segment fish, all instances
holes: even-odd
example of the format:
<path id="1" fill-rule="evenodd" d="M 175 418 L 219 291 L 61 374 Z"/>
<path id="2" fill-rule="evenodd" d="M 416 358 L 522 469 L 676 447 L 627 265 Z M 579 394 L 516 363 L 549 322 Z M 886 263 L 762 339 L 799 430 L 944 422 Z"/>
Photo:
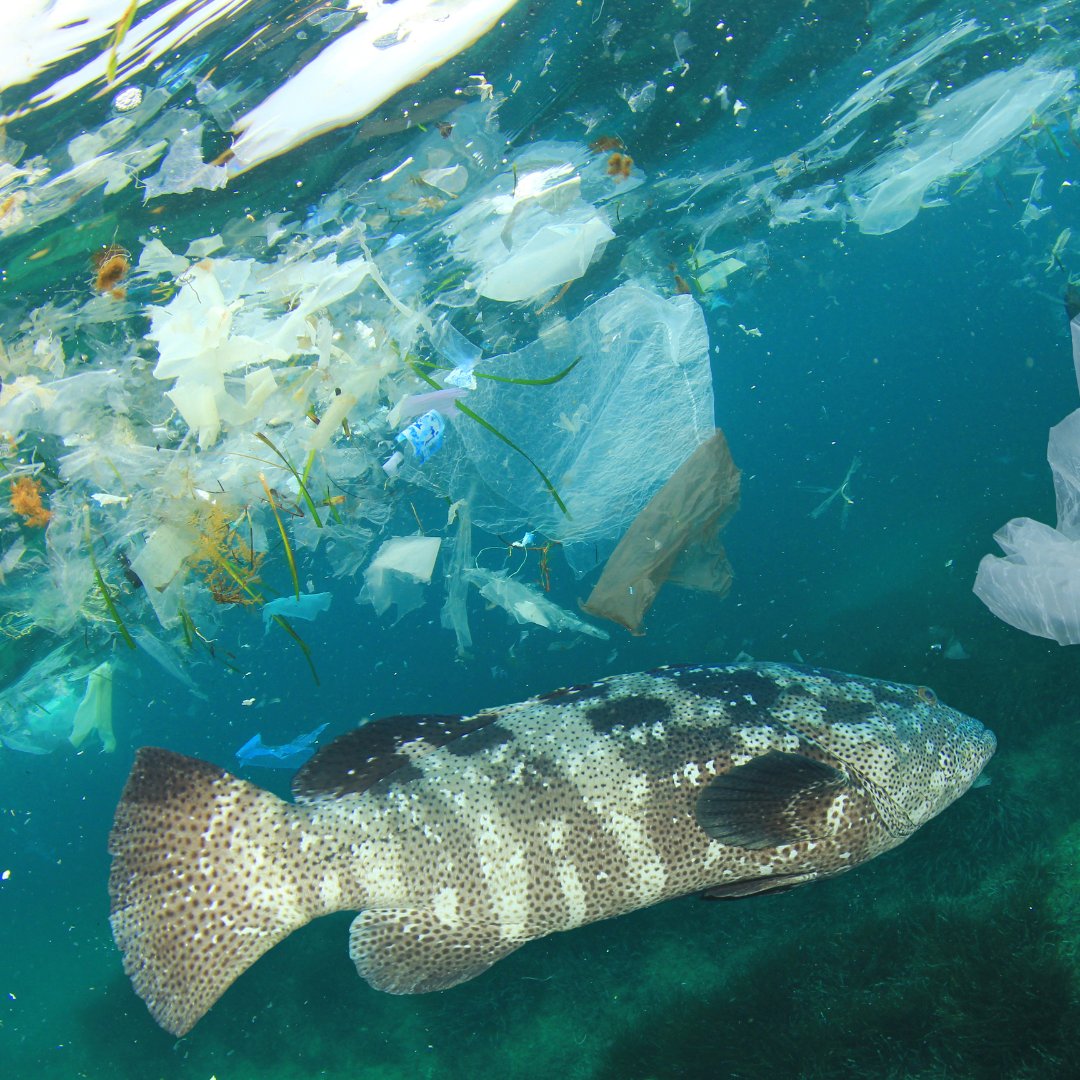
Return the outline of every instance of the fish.
<path id="1" fill-rule="evenodd" d="M 726 900 L 775 893 L 841 874 L 898 845 L 972 786 L 996 748 L 995 736 L 978 721 L 943 705 L 931 690 L 804 666 L 756 662 L 674 667 L 607 677 L 469 715 L 392 716 L 370 722 L 324 746 L 294 775 L 291 803 L 206 762 L 153 746 L 140 748 L 120 799 L 110 837 L 111 928 L 133 986 L 160 1025 L 178 1037 L 188 1032 L 238 976 L 276 943 L 318 916 L 353 911 L 348 950 L 359 974 L 375 989 L 399 995 L 444 990 L 471 980 L 528 942 L 689 894 Z"/>

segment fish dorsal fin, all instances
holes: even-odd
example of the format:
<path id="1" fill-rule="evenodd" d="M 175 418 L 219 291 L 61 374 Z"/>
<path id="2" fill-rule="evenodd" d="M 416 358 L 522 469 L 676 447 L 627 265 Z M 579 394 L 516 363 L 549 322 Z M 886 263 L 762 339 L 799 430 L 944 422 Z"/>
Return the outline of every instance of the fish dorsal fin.
<path id="1" fill-rule="evenodd" d="M 834 767 L 803 755 L 772 750 L 730 770 L 712 780 L 698 797 L 695 812 L 698 823 L 709 836 L 725 844 L 753 850 L 760 850 L 817 838 L 825 819 L 827 806 L 846 788 L 852 788 L 849 778 Z"/>
<path id="2" fill-rule="evenodd" d="M 444 715 L 407 715 L 380 718 L 338 738 L 319 750 L 294 776 L 291 789 L 297 802 L 310 802 L 359 793 L 411 766 L 432 751 L 499 719 L 497 713 L 482 713 L 471 717 Z"/>

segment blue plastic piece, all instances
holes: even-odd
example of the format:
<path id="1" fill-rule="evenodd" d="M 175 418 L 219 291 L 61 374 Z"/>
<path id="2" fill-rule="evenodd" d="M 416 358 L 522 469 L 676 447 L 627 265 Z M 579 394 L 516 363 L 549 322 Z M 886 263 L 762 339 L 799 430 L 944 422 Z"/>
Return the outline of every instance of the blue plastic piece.
<path id="1" fill-rule="evenodd" d="M 236 751 L 236 757 L 242 766 L 254 766 L 274 768 L 297 768 L 311 758 L 315 751 L 314 743 L 329 724 L 322 724 L 312 732 L 299 736 L 291 742 L 276 746 L 268 746 L 262 743 L 261 734 L 256 735 Z"/>
<path id="2" fill-rule="evenodd" d="M 412 423 L 396 436 L 396 441 L 403 446 L 412 447 L 416 464 L 424 464 L 442 445 L 445 428 L 445 420 L 437 410 L 430 410 L 415 419 Z"/>

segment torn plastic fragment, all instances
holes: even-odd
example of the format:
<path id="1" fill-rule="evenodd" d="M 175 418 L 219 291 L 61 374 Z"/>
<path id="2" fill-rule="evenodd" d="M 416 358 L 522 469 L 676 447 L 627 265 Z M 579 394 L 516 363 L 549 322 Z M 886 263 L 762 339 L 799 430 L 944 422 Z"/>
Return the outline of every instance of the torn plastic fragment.
<path id="1" fill-rule="evenodd" d="M 295 769 L 312 757 L 315 751 L 315 742 L 329 724 L 325 723 L 308 733 L 299 736 L 290 742 L 272 747 L 263 743 L 260 734 L 254 735 L 250 740 L 237 750 L 235 755 L 241 766 L 252 766 Z"/>
<path id="2" fill-rule="evenodd" d="M 464 388 L 454 387 L 405 397 L 392 409 L 388 417 L 388 423 L 392 426 L 434 409 L 446 417 L 454 417 L 461 414 L 454 403 L 467 392 Z"/>
<path id="3" fill-rule="evenodd" d="M 550 290 L 581 277 L 614 235 L 604 211 L 581 197 L 582 179 L 569 159 L 574 149 L 558 143 L 539 143 L 516 157 L 511 170 L 497 177 L 475 198 L 445 222 L 456 257 L 473 265 L 478 275 L 472 284 L 480 295 L 498 301 L 517 302 L 535 299 Z"/>
<path id="4" fill-rule="evenodd" d="M 228 173 L 225 167 L 205 163 L 202 154 L 202 138 L 203 128 L 201 124 L 189 130 L 183 130 L 173 142 L 158 171 L 146 180 L 144 190 L 144 201 L 166 194 L 180 194 L 187 193 L 197 188 L 215 190 L 224 186 L 227 180 Z"/>
<path id="5" fill-rule="evenodd" d="M 738 508 L 741 474 L 733 462 L 723 432 L 717 428 L 713 436 L 698 446 L 634 520 L 606 564 L 600 578 L 582 608 L 589 613 L 615 621 L 634 634 L 641 634 L 640 623 L 666 580 L 723 597 L 732 585 L 731 567 L 716 536 Z"/>
<path id="6" fill-rule="evenodd" d="M 92 732 L 97 735 L 103 752 L 112 753 L 117 746 L 112 724 L 112 696 L 113 668 L 111 662 L 106 661 L 91 671 L 87 677 L 85 693 L 75 712 L 70 739 L 72 745 L 78 748 Z"/>
<path id="7" fill-rule="evenodd" d="M 457 657 L 465 656 L 473 644 L 466 604 L 468 584 L 463 572 L 472 564 L 472 530 L 469 506 L 464 499 L 451 506 L 447 526 L 456 518 L 458 527 L 456 537 L 446 573 L 446 599 L 440 614 L 441 626 L 454 631 L 457 641 Z"/>
<path id="8" fill-rule="evenodd" d="M 264 604 L 262 611 L 265 632 L 269 630 L 273 616 L 278 615 L 290 620 L 297 619 L 312 621 L 331 607 L 332 595 L 329 591 L 317 593 L 302 593 L 298 596 L 279 597 Z"/>
<path id="9" fill-rule="evenodd" d="M 1076 81 L 1071 70 L 1046 71 L 1041 60 L 1032 59 L 1004 71 L 992 72 L 940 99 L 927 112 L 927 116 L 911 130 L 906 130 L 894 149 L 877 157 L 868 167 L 848 177 L 845 184 L 855 220 L 863 233 L 880 235 L 894 231 L 916 218 L 929 188 L 948 177 L 967 171 L 986 159 L 1030 125 L 1034 116 L 1061 97 Z"/>
<path id="10" fill-rule="evenodd" d="M 537 589 L 509 577 L 506 571 L 496 571 L 474 568 L 465 571 L 465 578 L 477 587 L 483 597 L 506 611 L 519 623 L 531 623 L 556 632 L 568 629 L 580 633 L 606 640 L 610 637 L 607 632 L 588 623 L 550 601 Z"/>
<path id="11" fill-rule="evenodd" d="M 392 604 L 397 604 L 398 618 L 419 606 L 424 598 L 421 586 L 430 582 L 441 541 L 439 537 L 409 536 L 392 538 L 384 542 L 364 574 L 368 598 L 380 615 L 384 614 Z"/>
<path id="12" fill-rule="evenodd" d="M 729 252 L 721 254 L 704 249 L 697 253 L 694 262 L 694 280 L 700 290 L 704 293 L 726 288 L 730 277 L 739 270 L 746 268 L 747 264 Z"/>
<path id="13" fill-rule="evenodd" d="M 388 476 L 394 476 L 407 456 L 417 465 L 423 465 L 442 445 L 445 422 L 440 412 L 436 409 L 432 409 L 419 417 L 395 437 L 395 441 L 402 446 L 402 450 L 396 451 L 383 463 L 382 467 Z"/>
<path id="14" fill-rule="evenodd" d="M 182 685 L 194 696 L 207 701 L 207 696 L 181 666 L 173 654 L 172 650 L 144 627 L 135 627 L 131 633 L 139 648 L 146 652 L 165 672 Z"/>

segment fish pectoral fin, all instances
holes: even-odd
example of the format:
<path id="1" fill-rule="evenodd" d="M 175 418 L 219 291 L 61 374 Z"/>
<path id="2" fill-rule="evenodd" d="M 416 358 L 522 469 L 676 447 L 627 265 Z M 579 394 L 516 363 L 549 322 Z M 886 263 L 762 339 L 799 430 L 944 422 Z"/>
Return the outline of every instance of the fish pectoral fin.
<path id="1" fill-rule="evenodd" d="M 506 939 L 500 925 L 461 922 L 455 926 L 440 919 L 429 908 L 369 908 L 355 918 L 350 929 L 350 955 L 360 975 L 375 989 L 394 994 L 412 994 L 447 989 L 473 979 L 525 943 L 525 938 Z"/>
<path id="2" fill-rule="evenodd" d="M 697 822 L 710 837 L 728 845 L 757 850 L 814 839 L 824 825 L 826 809 L 845 789 L 853 790 L 850 779 L 834 767 L 804 755 L 771 750 L 714 778 L 698 796 L 695 812 Z"/>
<path id="3" fill-rule="evenodd" d="M 785 892 L 799 885 L 815 880 L 820 876 L 816 871 L 810 873 L 787 875 L 777 875 L 721 884 L 709 888 L 701 894 L 701 899 L 712 900 L 740 899 L 746 897 Z"/>

